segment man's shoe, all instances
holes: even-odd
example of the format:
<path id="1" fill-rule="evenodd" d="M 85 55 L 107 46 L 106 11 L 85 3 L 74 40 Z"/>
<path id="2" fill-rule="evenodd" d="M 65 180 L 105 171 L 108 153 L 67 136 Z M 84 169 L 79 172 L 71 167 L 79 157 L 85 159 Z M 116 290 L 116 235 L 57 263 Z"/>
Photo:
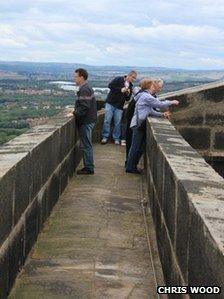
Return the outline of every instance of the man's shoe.
<path id="1" fill-rule="evenodd" d="M 126 168 L 126 173 L 140 174 L 142 174 L 142 171 L 138 169 L 127 170 Z"/>
<path id="2" fill-rule="evenodd" d="M 77 170 L 77 175 L 91 175 L 89 174 L 93 175 L 94 173 L 94 171 L 86 168 L 85 167 L 79 170 Z"/>
<path id="3" fill-rule="evenodd" d="M 104 137 L 103 139 L 102 137 L 101 144 L 106 144 L 108 140 L 106 140 L 108 139 Z"/>
<path id="4" fill-rule="evenodd" d="M 126 140 L 121 140 L 121 146 L 126 146 Z"/>
<path id="5" fill-rule="evenodd" d="M 119 140 L 115 140 L 114 143 L 116 145 L 120 145 L 120 144 Z"/>

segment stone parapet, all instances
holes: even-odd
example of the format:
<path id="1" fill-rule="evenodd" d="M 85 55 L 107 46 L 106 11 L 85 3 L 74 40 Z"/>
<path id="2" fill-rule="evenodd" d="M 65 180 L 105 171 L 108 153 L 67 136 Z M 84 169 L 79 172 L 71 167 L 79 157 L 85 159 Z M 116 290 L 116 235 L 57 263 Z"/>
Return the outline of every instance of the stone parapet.
<path id="1" fill-rule="evenodd" d="M 77 132 L 74 119 L 69 119 L 62 116 L 56 116 L 50 120 L 47 124 L 33 128 L 26 133 L 14 139 L 0 147 L 0 298 L 6 298 L 19 270 L 20 270 L 42 227 L 45 221 L 49 215 L 54 205 L 65 188 L 76 167 L 80 160 L 79 138 Z"/>
<path id="2" fill-rule="evenodd" d="M 180 105 L 176 108 L 173 109 L 173 115 L 171 121 L 175 126 L 184 138 L 184 139 L 188 141 L 191 146 L 199 151 L 204 157 L 210 157 L 214 160 L 215 157 L 224 157 L 224 115 L 224 107 L 223 103 L 224 99 L 224 82 L 220 81 L 207 84 L 178 91 L 165 94 L 160 97 L 172 100 L 176 99 L 180 101 Z"/>
<path id="3" fill-rule="evenodd" d="M 167 285 L 213 285 L 224 286 L 224 191 L 223 178 L 216 173 L 204 160 L 182 137 L 167 119 L 149 118 L 147 125 L 147 140 L 145 162 L 147 177 L 148 191 L 149 201 L 157 233 L 157 237 L 161 260 Z M 204 294 L 203 297 L 196 298 L 206 298 Z"/>

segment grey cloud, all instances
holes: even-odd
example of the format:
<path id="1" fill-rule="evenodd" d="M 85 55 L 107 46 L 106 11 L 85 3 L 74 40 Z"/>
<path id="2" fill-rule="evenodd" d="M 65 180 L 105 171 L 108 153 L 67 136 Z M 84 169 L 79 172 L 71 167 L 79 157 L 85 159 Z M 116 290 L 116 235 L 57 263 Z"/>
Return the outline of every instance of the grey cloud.
<path id="1" fill-rule="evenodd" d="M 219 61 L 223 60 L 224 34 L 224 23 L 223 19 L 224 3 L 220 0 L 202 0 L 186 1 L 145 0 L 132 2 L 125 0 L 121 1 L 116 0 L 112 1 L 106 0 L 91 1 L 51 0 L 37 0 L 33 2 L 26 0 L 9 0 L 4 3 L 0 3 L 0 15 L 1 19 L 0 28 L 0 51 L 1 59 L 14 60 L 24 59 L 28 60 L 78 62 L 87 63 L 91 61 L 95 64 L 111 64 L 115 63 L 127 65 L 127 56 L 130 57 L 128 64 L 132 64 L 177 67 L 212 67 L 214 61 L 214 69 Z"/>

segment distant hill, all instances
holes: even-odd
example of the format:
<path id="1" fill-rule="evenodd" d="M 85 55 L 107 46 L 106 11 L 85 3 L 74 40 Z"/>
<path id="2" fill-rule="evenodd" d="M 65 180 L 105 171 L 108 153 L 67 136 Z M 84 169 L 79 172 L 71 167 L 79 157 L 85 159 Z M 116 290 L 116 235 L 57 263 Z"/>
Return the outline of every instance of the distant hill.
<path id="1" fill-rule="evenodd" d="M 10 62 L 0 61 L 0 80 L 13 78 L 16 79 L 21 79 L 54 80 L 73 80 L 73 73 L 76 68 L 81 67 L 86 68 L 89 72 L 90 76 L 90 80 L 102 82 L 108 81 L 117 75 L 122 75 L 127 73 L 133 69 L 137 70 L 139 73 L 138 79 L 146 76 L 161 77 L 167 82 L 178 82 L 195 81 L 206 82 L 216 80 L 224 79 L 224 70 L 188 70 L 171 68 L 155 67 L 122 66 L 93 66 L 75 63 L 49 63 L 27 62 Z"/>

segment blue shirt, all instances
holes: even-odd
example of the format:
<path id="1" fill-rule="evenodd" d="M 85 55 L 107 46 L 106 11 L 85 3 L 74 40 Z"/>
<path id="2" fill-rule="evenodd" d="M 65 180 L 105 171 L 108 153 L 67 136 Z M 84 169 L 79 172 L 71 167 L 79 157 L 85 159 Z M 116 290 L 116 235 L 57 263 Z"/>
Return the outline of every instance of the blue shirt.
<path id="1" fill-rule="evenodd" d="M 166 108 L 172 105 L 172 101 L 167 100 L 163 101 L 161 101 L 157 98 L 153 97 L 148 91 L 143 91 L 135 96 L 136 105 L 133 117 L 131 121 L 130 127 L 133 127 L 145 120 L 148 116 L 152 116 L 161 117 L 163 113 L 154 110 L 153 108 Z"/>

